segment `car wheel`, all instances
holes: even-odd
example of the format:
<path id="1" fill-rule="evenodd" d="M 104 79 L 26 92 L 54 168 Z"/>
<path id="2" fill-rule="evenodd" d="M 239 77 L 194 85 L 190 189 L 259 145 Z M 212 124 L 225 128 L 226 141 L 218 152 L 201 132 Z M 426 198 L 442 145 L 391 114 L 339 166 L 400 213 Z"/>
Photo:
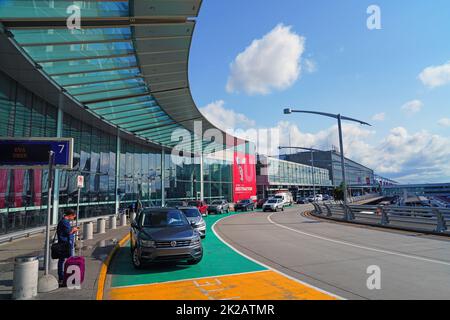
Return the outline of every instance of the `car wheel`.
<path id="1" fill-rule="evenodd" d="M 132 251 L 132 260 L 133 266 L 137 269 L 142 269 L 142 263 L 140 258 L 139 255 L 138 249 L 135 246 Z"/>
<path id="2" fill-rule="evenodd" d="M 281 211 L 284 211 L 284 207 L 283 208 L 282 206 Z"/>

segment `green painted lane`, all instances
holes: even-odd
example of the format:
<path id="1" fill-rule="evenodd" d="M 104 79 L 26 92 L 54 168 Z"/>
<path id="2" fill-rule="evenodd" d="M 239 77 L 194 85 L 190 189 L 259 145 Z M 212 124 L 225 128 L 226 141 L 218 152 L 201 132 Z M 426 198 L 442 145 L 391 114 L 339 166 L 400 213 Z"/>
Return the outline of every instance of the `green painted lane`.
<path id="1" fill-rule="evenodd" d="M 119 250 L 110 267 L 109 274 L 112 275 L 111 284 L 112 287 L 117 287 L 150 284 L 164 282 L 225 275 L 261 271 L 266 269 L 258 264 L 242 256 L 230 248 L 219 239 L 216 236 L 212 230 L 214 223 L 227 216 L 238 214 L 233 212 L 229 214 L 209 216 L 205 218 L 207 226 L 206 238 L 202 240 L 204 251 L 204 255 L 202 261 L 197 265 L 190 266 L 183 264 L 167 264 L 156 266 L 151 266 L 143 270 L 137 270 L 132 266 L 129 244 Z"/>

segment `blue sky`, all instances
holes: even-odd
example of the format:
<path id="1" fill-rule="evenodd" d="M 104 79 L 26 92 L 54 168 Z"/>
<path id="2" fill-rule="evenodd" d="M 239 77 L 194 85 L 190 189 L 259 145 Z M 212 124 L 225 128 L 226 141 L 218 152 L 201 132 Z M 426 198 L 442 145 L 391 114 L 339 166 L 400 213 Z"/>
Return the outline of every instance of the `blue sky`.
<path id="1" fill-rule="evenodd" d="M 450 4 L 449 0 L 415 1 L 398 0 L 394 1 L 328 0 L 309 1 L 299 0 L 267 1 L 247 0 L 243 1 L 231 0 L 223 1 L 205 0 L 197 22 L 190 59 L 190 81 L 194 98 L 199 108 L 219 102 L 221 109 L 202 109 L 220 126 L 221 117 L 215 118 L 214 110 L 232 111 L 224 114 L 250 120 L 233 124 L 238 127 L 277 127 L 282 122 L 295 144 L 310 145 L 326 148 L 335 143 L 333 131 L 334 120 L 309 116 L 286 116 L 282 114 L 283 107 L 289 106 L 343 114 L 371 122 L 374 128 L 350 128 L 346 134 L 346 153 L 358 160 L 375 168 L 380 174 L 406 182 L 437 182 L 450 181 L 450 157 L 450 127 Z M 281 88 L 273 88 L 264 93 L 246 92 L 245 88 L 239 88 L 246 80 L 239 80 L 234 91 L 226 90 L 227 82 L 232 72 L 231 65 L 239 54 L 245 51 L 254 40 L 261 39 L 280 24 L 290 33 L 304 40 L 299 62 L 301 68 L 297 78 Z M 371 4 L 377 4 L 381 10 L 382 30 L 368 30 L 366 23 L 369 16 L 366 11 Z M 251 65 L 254 58 L 267 54 L 266 65 L 285 56 L 267 55 L 274 38 L 282 32 L 273 35 L 257 54 L 248 54 L 246 62 Z M 259 70 L 270 79 L 277 78 L 276 70 Z M 418 76 L 429 67 L 435 67 L 423 81 Z M 439 151 L 437 156 L 430 157 L 425 150 Z M 417 107 L 413 114 L 404 109 L 408 107 Z M 316 67 L 308 71 L 307 62 Z M 238 73 L 247 69 L 237 68 Z"/>

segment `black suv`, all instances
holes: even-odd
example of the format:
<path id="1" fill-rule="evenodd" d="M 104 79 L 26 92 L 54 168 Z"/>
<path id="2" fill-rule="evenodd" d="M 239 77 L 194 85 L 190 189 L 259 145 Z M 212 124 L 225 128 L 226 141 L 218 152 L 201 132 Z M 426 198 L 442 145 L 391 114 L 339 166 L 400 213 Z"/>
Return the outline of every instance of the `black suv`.
<path id="1" fill-rule="evenodd" d="M 189 264 L 197 264 L 202 260 L 203 252 L 200 235 L 189 222 L 183 212 L 174 208 L 152 208 L 143 210 L 132 224 L 131 229 L 131 244 L 132 262 L 135 268 L 141 269 L 145 263 L 154 262 L 185 261 Z"/>
<path id="2" fill-rule="evenodd" d="M 253 211 L 255 208 L 255 203 L 250 199 L 245 199 L 247 200 L 242 200 L 235 204 L 235 211 Z"/>

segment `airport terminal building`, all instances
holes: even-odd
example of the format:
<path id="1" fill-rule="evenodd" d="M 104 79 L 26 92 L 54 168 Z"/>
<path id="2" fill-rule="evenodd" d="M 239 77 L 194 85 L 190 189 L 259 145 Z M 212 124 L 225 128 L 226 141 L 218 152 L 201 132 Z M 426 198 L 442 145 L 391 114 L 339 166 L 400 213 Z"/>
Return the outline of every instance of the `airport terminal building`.
<path id="1" fill-rule="evenodd" d="M 374 171 L 371 169 L 357 162 L 345 157 L 346 182 L 352 194 L 368 192 L 373 191 L 379 187 L 378 183 L 375 179 Z M 313 166 L 327 170 L 329 174 L 329 178 L 333 187 L 338 187 L 343 183 L 341 160 L 340 153 L 334 150 L 327 151 L 313 151 Z M 307 165 L 311 165 L 312 161 L 311 152 L 301 152 L 299 153 L 282 155 L 281 158 L 288 161 Z"/>
<path id="2" fill-rule="evenodd" d="M 67 28 L 67 7 L 75 3 L 71 1 L 12 1 L 0 8 L 0 137 L 74 137 L 73 169 L 69 170 L 56 170 L 52 222 L 56 222 L 63 210 L 76 207 L 77 198 L 77 176 L 83 175 L 85 183 L 80 196 L 80 217 L 92 217 L 116 213 L 140 199 L 144 205 L 159 205 L 171 199 L 223 199 L 235 201 L 256 196 L 255 157 L 254 146 L 248 142 L 231 136 L 212 125 L 197 109 L 190 92 L 188 77 L 188 57 L 197 15 L 201 4 L 201 0 L 169 1 L 153 1 L 151 6 L 139 1 L 87 1 L 77 2 L 83 12 L 81 30 Z M 43 225 L 46 219 L 47 199 L 47 170 L 35 169 L 0 169 L 0 234 L 7 233 Z"/>

